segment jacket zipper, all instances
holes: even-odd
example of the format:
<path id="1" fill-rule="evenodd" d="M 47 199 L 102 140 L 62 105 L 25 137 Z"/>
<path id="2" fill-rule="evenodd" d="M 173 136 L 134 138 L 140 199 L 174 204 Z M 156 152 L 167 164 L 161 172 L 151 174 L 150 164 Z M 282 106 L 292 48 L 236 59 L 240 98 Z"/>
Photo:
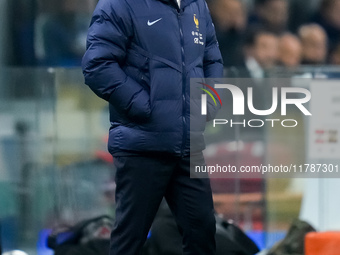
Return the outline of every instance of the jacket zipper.
<path id="1" fill-rule="evenodd" d="M 184 45 L 184 40 L 182 24 L 181 17 L 181 11 L 178 7 L 177 10 L 177 15 L 179 26 L 180 36 L 181 46 L 182 66 L 182 115 L 183 133 L 181 150 L 181 154 L 182 158 L 184 155 L 184 151 L 186 140 L 187 132 L 186 125 L 187 127 L 186 118 L 186 95 L 185 97 L 186 89 L 186 68 L 185 64 Z"/>

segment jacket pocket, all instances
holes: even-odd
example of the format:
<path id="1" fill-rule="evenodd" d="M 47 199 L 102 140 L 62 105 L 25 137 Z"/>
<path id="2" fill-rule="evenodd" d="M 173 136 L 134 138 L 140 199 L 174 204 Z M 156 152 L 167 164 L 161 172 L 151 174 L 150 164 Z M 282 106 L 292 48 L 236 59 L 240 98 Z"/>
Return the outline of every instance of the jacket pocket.
<path id="1" fill-rule="evenodd" d="M 126 56 L 125 64 L 122 68 L 128 77 L 135 81 L 136 83 L 140 85 L 140 92 L 134 95 L 130 102 L 127 116 L 129 117 L 130 121 L 139 122 L 145 122 L 150 117 L 151 113 L 150 96 L 149 73 L 149 58 L 146 57 L 140 54 L 136 51 L 132 49 L 129 49 Z"/>
<path id="2" fill-rule="evenodd" d="M 145 89 L 149 91 L 150 91 L 150 81 L 149 66 L 150 58 L 144 55 L 140 54 L 137 50 L 130 48 L 128 51 L 126 58 L 126 65 L 124 69 L 127 75 L 128 75 L 136 81 Z"/>

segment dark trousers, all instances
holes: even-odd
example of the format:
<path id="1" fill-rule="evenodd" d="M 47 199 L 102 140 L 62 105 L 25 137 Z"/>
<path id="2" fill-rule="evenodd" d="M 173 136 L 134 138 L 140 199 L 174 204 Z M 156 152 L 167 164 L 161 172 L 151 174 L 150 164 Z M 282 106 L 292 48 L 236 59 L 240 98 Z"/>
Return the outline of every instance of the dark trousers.
<path id="1" fill-rule="evenodd" d="M 175 218 L 183 238 L 183 254 L 188 255 L 215 255 L 215 222 L 211 189 L 209 179 L 202 179 L 190 178 L 190 157 L 158 156 L 126 156 L 113 158 L 117 169 L 116 176 L 116 222 L 111 237 L 110 255 L 137 255 L 141 254 L 141 250 L 163 197 L 165 198 Z M 194 156 L 195 164 L 204 165 L 204 160 L 202 154 Z"/>

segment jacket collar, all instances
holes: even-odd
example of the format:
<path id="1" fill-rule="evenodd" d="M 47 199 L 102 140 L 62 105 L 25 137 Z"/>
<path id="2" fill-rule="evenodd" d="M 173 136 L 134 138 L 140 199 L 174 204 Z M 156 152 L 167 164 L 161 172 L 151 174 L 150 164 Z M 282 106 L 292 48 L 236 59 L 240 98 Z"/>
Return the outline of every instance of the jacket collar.
<path id="1" fill-rule="evenodd" d="M 178 5 L 176 0 L 157 0 L 162 2 L 164 3 L 172 6 L 176 8 L 177 10 L 178 8 L 179 10 Z M 195 1 L 198 1 L 196 0 L 181 0 L 181 4 L 180 9 L 184 9 L 184 8 L 190 4 Z"/>

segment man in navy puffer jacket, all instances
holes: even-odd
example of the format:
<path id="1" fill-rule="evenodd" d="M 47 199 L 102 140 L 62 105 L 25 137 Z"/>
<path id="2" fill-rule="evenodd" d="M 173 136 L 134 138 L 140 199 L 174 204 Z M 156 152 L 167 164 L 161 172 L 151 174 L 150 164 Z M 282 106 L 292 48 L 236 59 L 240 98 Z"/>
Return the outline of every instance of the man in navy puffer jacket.
<path id="1" fill-rule="evenodd" d="M 117 169 L 116 180 L 116 222 L 111 238 L 110 255 L 132 255 L 139 254 L 163 196 L 165 197 L 175 217 L 183 237 L 183 254 L 214 255 L 215 243 L 214 239 L 215 227 L 212 198 L 209 179 L 190 178 L 190 161 L 201 165 L 205 165 L 202 153 L 204 146 L 203 132 L 206 120 L 213 118 L 218 107 L 208 102 L 208 116 L 198 116 L 200 112 L 200 101 L 190 105 L 190 78 L 217 78 L 222 76 L 222 60 L 208 8 L 204 0 L 100 0 L 93 15 L 88 34 L 87 48 L 82 64 L 86 84 L 100 97 L 109 102 L 111 126 L 109 136 L 108 148 L 113 157 Z M 194 141 L 196 147 L 190 149 L 190 142 Z"/>

